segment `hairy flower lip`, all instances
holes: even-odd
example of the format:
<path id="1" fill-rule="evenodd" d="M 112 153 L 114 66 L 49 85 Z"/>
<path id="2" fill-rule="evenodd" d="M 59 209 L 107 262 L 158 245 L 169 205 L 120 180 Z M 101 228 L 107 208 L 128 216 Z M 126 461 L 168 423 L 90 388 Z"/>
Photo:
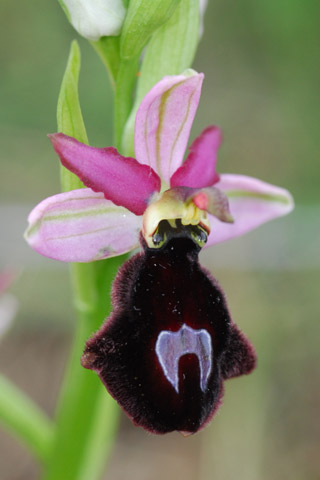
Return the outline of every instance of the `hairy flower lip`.
<path id="1" fill-rule="evenodd" d="M 113 285 L 112 296 L 113 312 L 96 334 L 89 339 L 82 357 L 82 365 L 96 372 L 111 395 L 115 398 L 134 424 L 143 428 L 154 434 L 163 434 L 176 430 L 187 435 L 196 433 L 205 427 L 220 407 L 224 389 L 223 382 L 230 378 L 250 373 L 255 368 L 256 358 L 254 350 L 247 338 L 242 334 L 231 318 L 223 291 L 212 277 L 198 262 L 199 249 L 191 242 L 177 237 L 159 251 L 149 250 L 142 236 L 142 251 L 127 261 L 120 269 Z M 195 350 L 190 342 L 184 343 L 183 329 L 203 334 L 211 339 L 212 348 L 205 352 L 201 352 L 201 345 L 195 349 L 199 355 L 179 355 L 186 350 Z M 178 357 L 178 390 L 172 384 L 172 377 L 163 366 L 161 361 L 166 350 Z M 202 361 L 213 366 L 202 384 L 199 356 L 210 354 L 210 359 L 203 357 Z M 176 332 L 175 348 L 171 348 L 169 343 L 159 345 L 158 339 L 163 337 L 163 333 Z M 176 365 L 175 357 L 164 360 L 166 366 Z"/>

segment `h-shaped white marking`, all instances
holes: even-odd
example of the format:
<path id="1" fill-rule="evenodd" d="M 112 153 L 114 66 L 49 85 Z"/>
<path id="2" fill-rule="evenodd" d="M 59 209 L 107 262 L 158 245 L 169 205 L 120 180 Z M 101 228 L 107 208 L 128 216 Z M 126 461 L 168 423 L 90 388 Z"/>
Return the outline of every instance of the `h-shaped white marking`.
<path id="1" fill-rule="evenodd" d="M 167 331 L 161 331 L 157 339 L 155 351 L 166 378 L 173 386 L 177 393 L 179 393 L 179 361 L 182 356 L 186 354 L 195 354 L 198 358 L 200 369 L 200 389 L 204 392 L 206 388 L 208 379 L 212 368 L 212 344 L 211 337 L 208 331 L 204 329 L 196 330 L 184 324 L 177 332 Z"/>

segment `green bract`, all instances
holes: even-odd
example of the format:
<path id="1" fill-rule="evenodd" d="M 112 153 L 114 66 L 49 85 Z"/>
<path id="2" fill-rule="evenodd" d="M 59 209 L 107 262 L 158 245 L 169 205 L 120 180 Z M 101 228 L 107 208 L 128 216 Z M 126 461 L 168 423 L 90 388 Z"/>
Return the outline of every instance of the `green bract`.
<path id="1" fill-rule="evenodd" d="M 81 59 L 79 46 L 77 42 L 73 40 L 71 47 L 69 56 L 59 95 L 57 109 L 57 122 L 59 131 L 62 131 L 69 135 L 73 136 L 84 143 L 88 143 L 88 139 L 83 119 L 79 100 L 78 87 L 78 83 Z M 83 187 L 81 180 L 74 174 L 61 166 L 62 170 L 61 176 L 62 190 L 66 191 Z"/>
<path id="2" fill-rule="evenodd" d="M 127 59 L 137 56 L 145 45 L 152 34 L 171 17 L 171 16 L 181 0 L 159 0 L 151 2 L 150 0 L 131 0 L 121 34 L 121 48 L 120 52 L 122 58 Z"/>

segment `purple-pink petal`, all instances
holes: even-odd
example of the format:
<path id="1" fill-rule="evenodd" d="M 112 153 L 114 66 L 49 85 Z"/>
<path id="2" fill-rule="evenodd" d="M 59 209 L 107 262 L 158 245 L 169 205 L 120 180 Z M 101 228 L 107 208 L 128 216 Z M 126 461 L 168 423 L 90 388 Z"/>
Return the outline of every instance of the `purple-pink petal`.
<path id="1" fill-rule="evenodd" d="M 168 185 L 173 174 L 182 164 L 191 128 L 198 105 L 204 76 L 195 72 L 189 73 L 185 75 L 171 76 L 165 77 L 152 88 L 143 99 L 137 112 L 135 124 L 135 154 L 138 161 L 153 168 Z"/>
<path id="2" fill-rule="evenodd" d="M 173 175 L 170 183 L 172 187 L 177 186 L 186 186 L 196 188 L 206 187 L 214 185 L 219 180 L 219 176 L 216 171 L 217 155 L 222 138 L 221 132 L 219 128 L 215 126 L 210 126 L 203 131 L 200 136 L 195 139 L 190 147 L 190 152 L 186 160 L 183 164 Z"/>
<path id="3" fill-rule="evenodd" d="M 128 209 L 137 215 L 142 215 L 148 204 L 149 200 L 153 193 L 160 190 L 161 183 L 159 176 L 155 173 L 151 167 L 139 164 L 135 159 L 128 157 L 124 157 L 118 153 L 116 149 L 112 147 L 104 148 L 95 148 L 81 143 L 76 140 L 61 133 L 50 135 L 53 146 L 60 158 L 62 164 L 78 176 L 86 186 L 97 192 L 102 192 L 106 199 L 110 200 L 116 205 L 122 206 Z"/>
<path id="4" fill-rule="evenodd" d="M 29 225 L 25 237 L 30 246 L 39 253 L 50 258 L 66 262 L 88 262 L 122 254 L 137 247 L 142 218 L 135 215 L 124 208 L 115 205 L 110 201 L 105 199 L 103 193 L 97 193 L 88 188 L 63 193 L 47 198 L 34 208 L 28 217 Z"/>
<path id="5" fill-rule="evenodd" d="M 227 195 L 231 214 L 234 219 L 234 223 L 230 224 L 221 222 L 214 217 L 210 215 L 211 232 L 208 239 L 207 246 L 225 241 L 244 234 L 273 219 L 287 214 L 292 210 L 294 205 L 292 197 L 288 191 L 282 188 L 267 183 L 257 179 L 241 175 L 229 174 L 222 174 L 220 180 L 215 186 L 220 189 Z"/>

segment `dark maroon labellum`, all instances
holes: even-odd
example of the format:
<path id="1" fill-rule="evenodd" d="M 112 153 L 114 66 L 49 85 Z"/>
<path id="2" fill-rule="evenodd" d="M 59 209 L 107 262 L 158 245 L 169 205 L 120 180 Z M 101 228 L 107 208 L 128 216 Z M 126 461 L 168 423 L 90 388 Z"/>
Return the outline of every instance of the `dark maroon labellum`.
<path id="1" fill-rule="evenodd" d="M 134 423 L 154 433 L 164 433 L 177 430 L 186 434 L 197 432 L 210 420 L 220 404 L 223 393 L 223 380 L 251 372 L 256 360 L 253 348 L 231 319 L 222 290 L 208 272 L 201 267 L 198 261 L 199 246 L 191 239 L 180 235 L 176 239 L 173 235 L 161 249 L 149 249 L 142 239 L 144 251 L 127 261 L 119 271 L 113 286 L 113 312 L 101 328 L 88 342 L 82 358 L 83 366 L 96 371 L 110 393 L 118 402 Z"/>

